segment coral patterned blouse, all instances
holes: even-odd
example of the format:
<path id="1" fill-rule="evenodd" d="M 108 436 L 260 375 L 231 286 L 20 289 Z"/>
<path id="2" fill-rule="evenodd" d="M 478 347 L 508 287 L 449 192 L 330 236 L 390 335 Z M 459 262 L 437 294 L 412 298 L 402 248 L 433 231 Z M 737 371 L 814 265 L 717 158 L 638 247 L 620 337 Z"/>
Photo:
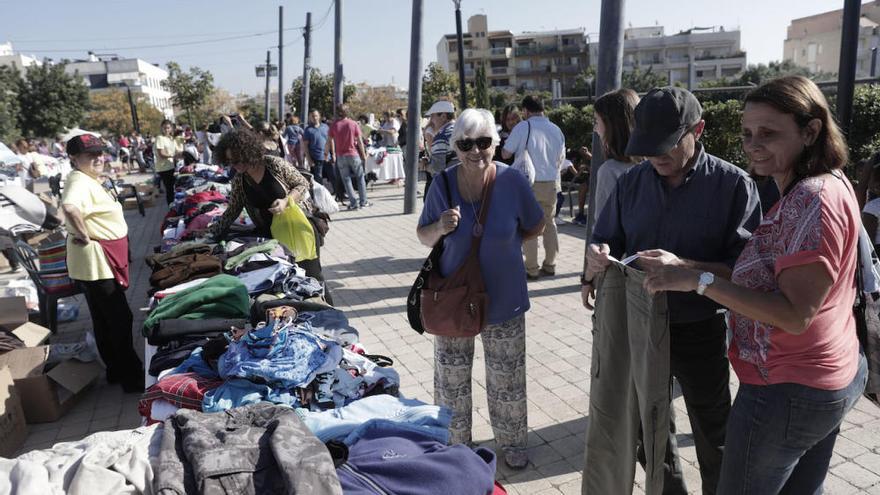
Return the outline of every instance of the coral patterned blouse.
<path id="1" fill-rule="evenodd" d="M 732 312 L 729 317 L 733 338 L 729 351 L 730 360 L 741 382 L 756 385 L 794 383 L 827 390 L 836 390 L 848 386 L 857 371 L 858 348 L 853 311 L 858 230 L 860 226 L 859 209 L 849 183 L 829 174 L 800 180 L 770 211 L 751 237 L 736 263 L 732 277 L 734 283 L 759 291 L 779 292 L 778 277 L 787 268 L 817 263 L 824 267 L 833 280 L 829 293 L 810 325 L 801 335 L 794 335 L 772 326 Z"/>

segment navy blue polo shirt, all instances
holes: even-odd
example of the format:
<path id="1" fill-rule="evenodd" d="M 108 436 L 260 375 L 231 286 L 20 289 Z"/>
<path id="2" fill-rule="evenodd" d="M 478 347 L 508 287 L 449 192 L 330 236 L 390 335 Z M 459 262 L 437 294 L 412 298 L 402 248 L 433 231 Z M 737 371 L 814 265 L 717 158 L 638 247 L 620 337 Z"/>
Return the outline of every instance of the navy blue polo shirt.
<path id="1" fill-rule="evenodd" d="M 591 242 L 608 244 L 612 255 L 619 259 L 642 250 L 662 249 L 675 254 L 681 258 L 702 262 L 724 263 L 732 268 L 752 233 L 762 219 L 759 195 L 754 181 L 741 169 L 704 151 L 699 143 L 698 157 L 681 186 L 672 189 L 647 160 L 633 167 L 620 177 L 613 192 L 601 212 L 593 231 Z M 693 292 L 668 292 L 670 323 L 686 323 L 700 321 L 710 318 L 721 308 L 718 304 Z"/>

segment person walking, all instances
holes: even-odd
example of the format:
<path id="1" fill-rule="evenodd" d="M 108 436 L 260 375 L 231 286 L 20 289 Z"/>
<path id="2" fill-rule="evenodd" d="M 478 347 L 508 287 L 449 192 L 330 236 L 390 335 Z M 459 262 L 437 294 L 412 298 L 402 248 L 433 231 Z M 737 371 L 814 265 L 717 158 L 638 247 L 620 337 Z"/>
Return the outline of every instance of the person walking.
<path id="1" fill-rule="evenodd" d="M 561 188 L 558 180 L 562 164 L 565 160 L 565 139 L 562 131 L 545 116 L 543 101 L 530 95 L 521 100 L 525 119 L 513 128 L 502 150 L 502 158 L 506 160 L 527 151 L 535 168 L 535 180 L 533 186 L 536 198 L 544 210 L 546 226 L 542 235 L 545 257 L 542 265 L 538 264 L 538 246 L 537 239 L 528 240 L 524 245 L 526 271 L 528 280 L 537 280 L 541 275 L 550 276 L 555 275 L 555 260 L 559 249 L 557 227 L 554 221 L 557 198 L 556 194 Z"/>
<path id="2" fill-rule="evenodd" d="M 324 156 L 327 161 L 335 159 L 337 170 L 343 181 L 349 200 L 349 210 L 373 206 L 367 200 L 364 165 L 367 160 L 359 125 L 349 117 L 349 108 L 347 104 L 338 105 L 337 111 L 338 119 L 330 126 Z M 359 203 L 355 196 L 352 181 L 357 181 Z"/>
<path id="3" fill-rule="evenodd" d="M 142 392 L 144 387 L 144 364 L 134 349 L 132 332 L 133 316 L 124 292 L 129 284 L 129 258 L 128 231 L 121 204 L 102 184 L 101 176 L 104 169 L 103 154 L 105 147 L 101 139 L 85 133 L 68 140 L 66 148 L 73 170 L 67 177 L 61 200 L 68 232 L 67 245 L 67 264 L 70 278 L 78 282 L 84 289 L 92 321 L 94 333 L 100 355 L 107 367 L 106 374 L 108 383 L 120 383 L 125 392 Z"/>
<path id="4" fill-rule="evenodd" d="M 729 322 L 733 337 L 728 355 L 741 383 L 727 425 L 726 441 L 718 494 L 821 493 L 841 423 L 863 392 L 867 379 L 867 364 L 857 339 L 853 308 L 856 296 L 855 273 L 858 268 L 859 207 L 854 190 L 841 170 L 848 162 L 848 147 L 825 98 L 815 83 L 801 76 L 788 76 L 768 82 L 746 95 L 742 119 L 743 148 L 756 174 L 773 177 L 782 196 L 750 238 L 729 276 L 715 277 L 677 263 L 672 255 L 644 280 L 649 291 L 696 292 L 730 309 Z"/>
<path id="5" fill-rule="evenodd" d="M 489 414 L 496 442 L 502 450 L 505 463 L 511 468 L 522 469 L 528 465 L 525 339 L 525 312 L 530 308 L 521 251 L 522 241 L 540 234 L 544 226 L 544 215 L 525 177 L 517 171 L 492 160 L 499 138 L 492 113 L 483 109 L 467 109 L 461 114 L 451 138 L 460 162 L 439 174 L 430 190 L 418 223 L 417 236 L 422 244 L 430 247 L 441 241 L 444 248 L 440 263 L 441 276 L 448 277 L 466 261 L 474 235 L 485 236 L 478 253 L 480 268 L 488 295 L 487 325 L 480 334 L 485 352 Z M 472 370 L 475 338 L 436 336 L 434 340 L 434 379 L 435 403 L 451 409 L 450 443 L 472 444 Z M 480 211 L 488 207 L 485 226 L 479 225 Z M 449 190 L 453 204 L 447 202 L 446 186 Z M 484 200 L 488 189 L 492 190 L 488 204 Z"/>
<path id="6" fill-rule="evenodd" d="M 706 152 L 699 140 L 705 127 L 700 102 L 684 88 L 664 87 L 651 90 L 635 107 L 635 124 L 625 150 L 627 156 L 648 157 L 619 178 L 597 221 L 588 247 L 585 271 L 581 279 L 583 304 L 591 310 L 595 277 L 609 266 L 611 256 L 621 259 L 626 255 L 640 254 L 636 266 L 648 272 L 666 262 L 680 264 L 721 277 L 729 277 L 732 267 L 762 217 L 756 185 L 743 170 Z M 692 428 L 704 494 L 713 494 L 718 483 L 725 443 L 725 430 L 730 409 L 729 364 L 726 354 L 726 326 L 720 305 L 699 294 L 689 293 L 670 293 L 668 298 L 669 354 L 671 375 L 679 382 Z M 688 494 L 678 455 L 672 409 L 664 466 L 664 494 Z"/>
<path id="7" fill-rule="evenodd" d="M 174 136 L 174 125 L 171 121 L 166 119 L 161 124 L 161 130 L 162 134 L 156 137 L 154 145 L 156 162 L 154 167 L 156 172 L 159 176 L 165 190 L 166 202 L 170 204 L 175 200 L 175 162 L 178 157 L 183 151 L 183 143 Z"/>
<path id="8" fill-rule="evenodd" d="M 321 114 L 318 110 L 314 109 L 309 112 L 309 121 L 303 132 L 302 140 L 306 161 L 314 178 L 318 183 L 335 185 L 333 168 L 332 164 L 327 162 L 325 155 L 325 151 L 329 132 L 329 127 L 321 121 Z M 337 198 L 340 192 L 337 191 Z"/>
<path id="9" fill-rule="evenodd" d="M 444 100 L 439 100 L 431 106 L 426 115 L 431 120 L 426 131 L 426 141 L 429 147 L 429 162 L 424 195 L 426 200 L 433 180 L 436 175 L 441 173 L 449 167 L 455 164 L 457 154 L 451 146 L 451 139 L 455 125 L 454 103 Z"/>

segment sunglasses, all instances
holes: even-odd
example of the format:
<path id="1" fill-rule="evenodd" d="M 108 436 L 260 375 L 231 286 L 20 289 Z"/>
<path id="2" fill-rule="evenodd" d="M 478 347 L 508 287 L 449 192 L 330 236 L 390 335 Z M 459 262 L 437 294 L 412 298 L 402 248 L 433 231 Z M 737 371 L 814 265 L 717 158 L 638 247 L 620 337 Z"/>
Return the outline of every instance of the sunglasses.
<path id="1" fill-rule="evenodd" d="M 464 152 L 468 152 L 472 150 L 475 144 L 479 150 L 485 150 L 492 146 L 493 140 L 491 137 L 478 137 L 480 138 L 473 139 L 469 138 L 465 139 L 460 139 L 455 142 L 456 147 L 460 150 Z"/>

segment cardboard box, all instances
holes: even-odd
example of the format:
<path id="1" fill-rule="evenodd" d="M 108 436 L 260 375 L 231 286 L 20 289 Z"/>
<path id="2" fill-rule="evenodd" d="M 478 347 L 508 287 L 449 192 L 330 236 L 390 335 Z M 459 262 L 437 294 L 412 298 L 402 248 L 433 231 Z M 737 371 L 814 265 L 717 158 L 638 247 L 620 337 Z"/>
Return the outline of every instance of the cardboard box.
<path id="1" fill-rule="evenodd" d="M 22 340 L 27 347 L 34 347 L 42 344 L 46 342 L 51 334 L 50 330 L 29 321 L 28 311 L 24 297 L 5 297 L 0 299 L 0 328 L 12 333 Z"/>
<path id="2" fill-rule="evenodd" d="M 22 406 L 12 377 L 8 367 L 1 367 L 0 372 L 0 457 L 12 457 L 25 441 L 28 435 L 28 431 Z"/>
<path id="3" fill-rule="evenodd" d="M 83 397 L 91 384 L 105 371 L 99 362 L 84 363 L 73 360 L 64 361 L 45 371 L 49 350 L 48 345 L 28 348 L 16 349 L 0 355 L 0 367 L 8 366 L 23 407 L 25 418 L 28 423 L 52 422 L 60 418 Z"/>
<path id="4" fill-rule="evenodd" d="M 131 197 L 129 198 L 125 198 L 123 201 L 123 208 L 126 210 L 133 209 L 137 209 L 138 207 L 137 198 Z"/>

